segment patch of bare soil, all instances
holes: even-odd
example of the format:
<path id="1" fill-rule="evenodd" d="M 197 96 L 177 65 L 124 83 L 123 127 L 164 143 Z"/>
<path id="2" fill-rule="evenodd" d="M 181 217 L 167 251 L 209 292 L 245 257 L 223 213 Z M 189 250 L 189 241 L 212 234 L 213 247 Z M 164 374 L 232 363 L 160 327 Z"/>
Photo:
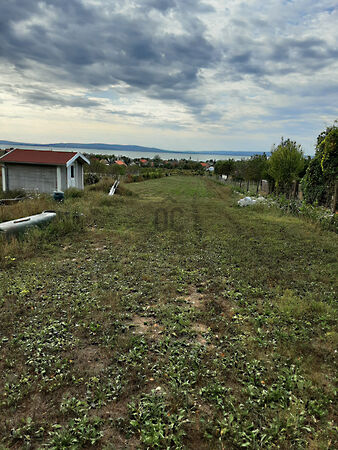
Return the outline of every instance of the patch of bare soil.
<path id="1" fill-rule="evenodd" d="M 205 296 L 201 293 L 197 292 L 196 288 L 191 288 L 190 292 L 188 296 L 184 298 L 185 301 L 190 304 L 196 308 L 201 308 L 204 306 L 204 302 Z"/>
<path id="2" fill-rule="evenodd" d="M 131 322 L 128 324 L 134 329 L 134 333 L 139 334 L 146 334 L 152 337 L 153 338 L 157 338 L 163 333 L 164 327 L 158 324 L 154 319 L 150 317 L 146 317 L 138 315 L 134 315 Z"/>
<path id="3" fill-rule="evenodd" d="M 76 355 L 74 358 L 74 367 L 82 372 L 86 372 L 90 374 L 97 374 L 103 370 L 109 363 L 109 358 L 107 354 L 100 348 L 96 346 L 92 345 L 87 346 L 82 348 L 77 349 Z"/>
<path id="4" fill-rule="evenodd" d="M 103 429 L 103 437 L 101 443 L 103 448 L 108 449 L 133 449 L 140 448 L 140 444 L 139 440 L 135 437 L 128 439 L 118 430 L 114 424 L 115 421 L 119 419 L 125 420 L 127 418 L 128 410 L 127 406 L 128 402 L 124 400 L 116 402 L 110 402 L 100 410 L 99 415 L 100 417 L 104 418 L 106 424 Z"/>
<path id="5" fill-rule="evenodd" d="M 207 326 L 203 324 L 199 323 L 196 323 L 192 325 L 192 329 L 197 333 L 197 335 L 196 339 L 200 344 L 205 345 L 207 344 L 207 341 L 204 336 L 203 338 L 203 333 L 206 333 L 208 330 Z"/>

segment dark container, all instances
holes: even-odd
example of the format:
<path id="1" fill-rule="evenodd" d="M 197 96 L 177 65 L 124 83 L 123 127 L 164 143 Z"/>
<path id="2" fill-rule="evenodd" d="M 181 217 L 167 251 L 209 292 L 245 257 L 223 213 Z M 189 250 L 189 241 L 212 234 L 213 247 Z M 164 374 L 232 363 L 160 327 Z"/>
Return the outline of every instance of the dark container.
<path id="1" fill-rule="evenodd" d="M 64 192 L 60 191 L 54 191 L 53 196 L 53 197 L 55 201 L 62 202 L 64 199 Z"/>

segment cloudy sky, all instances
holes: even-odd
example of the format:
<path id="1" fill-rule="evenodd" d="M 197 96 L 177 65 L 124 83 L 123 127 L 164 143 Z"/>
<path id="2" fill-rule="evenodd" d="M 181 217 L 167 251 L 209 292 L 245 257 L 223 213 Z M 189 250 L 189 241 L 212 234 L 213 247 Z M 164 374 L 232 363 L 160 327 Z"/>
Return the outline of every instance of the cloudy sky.
<path id="1" fill-rule="evenodd" d="M 313 147 L 317 134 L 338 118 L 338 1 L 324 0 L 203 0 L 2 0 L 0 4 L 0 139 L 36 142 L 97 142 L 144 145 L 179 150 L 267 150 L 283 136 L 297 140 L 309 154 L 313 153 Z"/>

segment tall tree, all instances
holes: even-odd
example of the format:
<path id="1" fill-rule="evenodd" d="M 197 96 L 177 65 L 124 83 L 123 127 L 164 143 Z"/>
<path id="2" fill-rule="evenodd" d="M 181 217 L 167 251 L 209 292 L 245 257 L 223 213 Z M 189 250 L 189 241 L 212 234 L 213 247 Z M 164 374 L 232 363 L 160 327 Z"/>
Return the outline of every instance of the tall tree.
<path id="1" fill-rule="evenodd" d="M 276 182 L 277 191 L 284 193 L 290 197 L 293 183 L 298 183 L 302 171 L 304 167 L 304 158 L 301 146 L 294 141 L 288 139 L 284 140 L 282 137 L 281 142 L 277 147 L 273 145 L 269 162 L 269 172 Z"/>
<path id="2" fill-rule="evenodd" d="M 218 160 L 215 165 L 215 173 L 219 175 L 226 175 L 228 176 L 232 174 L 235 168 L 235 164 L 234 160 L 230 159 L 226 160 Z"/>
<path id="3" fill-rule="evenodd" d="M 248 175 L 247 175 L 250 181 L 252 181 L 256 183 L 256 191 L 258 194 L 259 188 L 259 186 L 266 172 L 267 168 L 267 157 L 265 153 L 262 155 L 255 155 L 250 158 L 247 162 L 247 169 Z"/>
<path id="4" fill-rule="evenodd" d="M 235 162 L 235 168 L 233 174 L 233 178 L 240 183 L 240 188 L 242 187 L 242 183 L 245 179 L 245 177 L 246 171 L 245 173 L 246 165 L 246 160 L 242 159 Z"/>

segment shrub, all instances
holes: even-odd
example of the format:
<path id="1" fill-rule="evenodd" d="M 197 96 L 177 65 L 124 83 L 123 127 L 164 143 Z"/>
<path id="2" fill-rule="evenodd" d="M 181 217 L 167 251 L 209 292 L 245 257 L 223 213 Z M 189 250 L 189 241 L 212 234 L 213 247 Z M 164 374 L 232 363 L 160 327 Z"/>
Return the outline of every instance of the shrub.
<path id="1" fill-rule="evenodd" d="M 84 191 L 76 188 L 70 188 L 65 191 L 65 199 L 74 198 L 78 198 L 83 197 L 84 193 Z"/>
<path id="2" fill-rule="evenodd" d="M 104 192 L 108 194 L 112 186 L 116 180 L 113 178 L 103 177 L 98 183 L 88 186 L 88 190 L 93 191 L 99 191 Z"/>
<path id="3" fill-rule="evenodd" d="M 99 176 L 94 173 L 85 173 L 84 177 L 84 181 L 85 185 L 91 185 L 99 182 L 100 179 Z"/>
<path id="4" fill-rule="evenodd" d="M 116 194 L 124 196 L 135 196 L 136 194 L 125 186 L 124 184 L 119 184 L 119 185 L 117 189 Z"/>
<path id="5" fill-rule="evenodd" d="M 0 190 L 0 199 L 7 199 L 22 198 L 27 197 L 27 192 L 21 189 L 17 189 L 19 190 L 5 191 Z"/>

